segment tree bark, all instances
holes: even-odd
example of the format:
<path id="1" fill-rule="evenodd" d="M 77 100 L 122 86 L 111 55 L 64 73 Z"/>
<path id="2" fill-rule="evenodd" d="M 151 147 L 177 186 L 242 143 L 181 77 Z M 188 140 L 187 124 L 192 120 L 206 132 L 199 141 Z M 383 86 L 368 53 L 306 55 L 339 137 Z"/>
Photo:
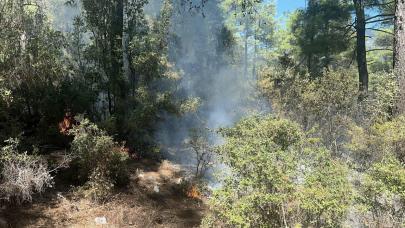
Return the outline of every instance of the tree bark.
<path id="1" fill-rule="evenodd" d="M 248 15 L 247 13 L 245 16 L 245 26 L 244 30 L 245 34 L 244 39 L 244 77 L 247 78 L 248 74 L 248 28 L 249 24 Z"/>
<path id="2" fill-rule="evenodd" d="M 252 65 L 253 63 L 252 70 L 252 78 L 255 80 L 257 80 L 256 67 L 258 47 L 257 42 L 257 28 L 254 33 L 254 48 L 253 61 Z M 260 27 L 260 23 L 259 21 L 259 25 Z"/>
<path id="3" fill-rule="evenodd" d="M 396 0 L 395 27 L 395 35 L 394 66 L 394 70 L 397 80 L 399 87 L 399 95 L 398 100 L 397 107 L 399 114 L 405 114 L 405 0 Z"/>
<path id="4" fill-rule="evenodd" d="M 123 0 L 123 27 L 122 42 L 123 66 L 123 70 L 124 78 L 128 80 L 129 83 L 131 81 L 130 74 L 129 62 L 128 53 L 128 46 L 129 40 L 128 27 L 129 29 L 128 22 L 128 0 Z"/>
<path id="5" fill-rule="evenodd" d="M 356 25 L 355 27 L 357 36 L 356 41 L 356 51 L 358 68 L 359 80 L 359 92 L 368 92 L 368 83 L 369 77 L 367 64 L 366 43 L 366 28 L 365 9 L 365 5 L 364 0 L 353 0 L 355 8 L 356 18 Z"/>

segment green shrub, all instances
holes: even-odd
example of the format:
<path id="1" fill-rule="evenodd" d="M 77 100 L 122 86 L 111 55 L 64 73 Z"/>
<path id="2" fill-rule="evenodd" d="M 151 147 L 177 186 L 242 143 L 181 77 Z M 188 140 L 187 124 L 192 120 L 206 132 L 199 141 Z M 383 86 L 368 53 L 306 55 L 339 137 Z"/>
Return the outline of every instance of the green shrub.
<path id="1" fill-rule="evenodd" d="M 313 80 L 309 75 L 302 75 L 290 70 L 274 72 L 270 69 L 265 69 L 261 75 L 260 86 L 265 94 L 271 101 L 273 107 L 276 112 L 297 122 L 303 126 L 305 130 L 313 129 L 312 134 L 322 139 L 323 144 L 335 154 L 340 157 L 346 156 L 349 152 L 346 144 L 350 141 L 352 130 L 354 125 L 361 127 L 365 132 L 372 125 L 386 121 L 391 118 L 396 98 L 397 90 L 395 79 L 392 74 L 386 73 L 370 74 L 370 90 L 365 98 L 360 101 L 359 98 L 357 73 L 351 69 L 339 69 L 324 72 L 322 77 Z"/>
<path id="2" fill-rule="evenodd" d="M 394 74 L 390 73 L 382 72 L 377 72 L 379 73 L 370 74 L 370 78 L 369 93 L 366 101 L 364 101 L 362 106 L 365 109 L 364 116 L 372 124 L 378 122 L 382 122 L 387 121 L 391 119 L 394 111 L 397 100 L 398 92 L 398 87 L 396 78 Z"/>
<path id="3" fill-rule="evenodd" d="M 405 116 L 399 116 L 389 121 L 373 125 L 368 133 L 361 136 L 352 137 L 355 141 L 354 145 L 363 145 L 359 147 L 355 147 L 357 153 L 367 154 L 372 158 L 370 164 L 366 166 L 360 182 L 358 200 L 359 206 L 365 213 L 365 219 L 376 226 L 383 224 L 394 227 L 398 227 L 403 226 L 405 214 L 405 168 L 404 164 L 405 146 Z M 373 216 L 366 216 L 370 214 Z"/>
<path id="4" fill-rule="evenodd" d="M 118 144 L 114 142 L 112 137 L 108 136 L 105 132 L 92 123 L 88 119 L 80 120 L 80 125 L 75 126 L 70 132 L 74 137 L 71 148 L 73 153 L 76 157 L 76 161 L 79 168 L 79 178 L 87 181 L 86 186 L 94 199 L 101 199 L 105 197 L 112 186 L 123 185 L 127 183 L 128 179 L 127 161 L 129 157 Z"/>
<path id="5" fill-rule="evenodd" d="M 395 156 L 399 161 L 405 162 L 405 116 L 399 116 L 389 121 L 378 122 L 369 127 L 364 127 L 353 124 L 349 130 L 350 140 L 346 145 L 351 152 L 352 159 L 359 165 L 357 169 L 366 170 L 375 162 L 380 162 L 385 157 Z"/>
<path id="6" fill-rule="evenodd" d="M 97 167 L 91 174 L 89 177 L 89 179 L 86 183 L 82 189 L 85 197 L 87 197 L 93 200 L 94 201 L 101 201 L 105 199 L 110 195 L 112 190 L 114 186 L 114 184 L 111 179 L 106 175 L 105 171 Z"/>
<path id="7" fill-rule="evenodd" d="M 209 202 L 213 214 L 202 223 L 209 227 L 216 222 L 221 222 L 230 227 L 288 227 L 299 224 L 332 227 L 341 223 L 351 202 L 351 187 L 348 180 L 348 170 L 341 162 L 333 159 L 329 151 L 325 149 L 317 149 L 317 145 L 312 144 L 318 140 L 307 139 L 299 125 L 290 121 L 269 116 L 263 117 L 255 116 L 241 121 L 232 128 L 220 130 L 225 138 L 225 144 L 219 147 L 217 151 L 221 157 L 223 163 L 229 167 L 230 171 L 222 183 L 222 187 L 214 192 Z"/>
<path id="8" fill-rule="evenodd" d="M 297 195 L 299 200 L 299 205 L 302 215 L 300 222 L 306 227 L 339 227 L 344 220 L 348 210 L 351 205 L 353 198 L 352 186 L 351 185 L 348 178 L 349 174 L 349 170 L 343 163 L 331 158 L 327 150 L 312 150 L 307 156 L 308 161 L 303 163 L 305 167 L 310 170 L 305 173 L 305 179 L 303 185 L 298 187 Z"/>
<path id="9" fill-rule="evenodd" d="M 388 156 L 380 162 L 375 163 L 365 174 L 359 190 L 358 198 L 357 198 L 360 208 L 362 208 L 366 215 L 365 217 L 369 224 L 374 224 L 372 225 L 379 228 L 383 224 L 389 227 L 403 227 L 405 224 L 405 166 L 394 157 Z M 367 213 L 371 213 L 372 216 L 367 217 Z"/>
<path id="10" fill-rule="evenodd" d="M 274 112 L 280 115 L 296 121 L 302 126 L 308 136 L 320 139 L 319 148 L 309 150 L 321 152 L 323 146 L 332 152 L 332 157 L 328 152 L 323 164 L 319 161 L 311 168 L 314 172 L 306 173 L 302 179 L 304 184 L 298 192 L 299 211 L 297 214 L 299 223 L 304 226 L 324 226 L 335 227 L 340 225 L 354 195 L 350 193 L 352 183 L 358 194 L 356 205 L 351 205 L 352 213 L 358 221 L 366 226 L 401 226 L 401 221 L 397 219 L 402 215 L 403 202 L 400 192 L 392 190 L 389 186 L 394 186 L 398 189 L 403 184 L 400 177 L 405 159 L 405 116 L 394 117 L 396 103 L 398 95 L 398 87 L 395 76 L 391 73 L 383 72 L 375 72 L 370 74 L 369 92 L 360 94 L 358 90 L 358 72 L 352 68 L 344 69 L 338 68 L 325 70 L 317 79 L 294 69 L 290 69 L 286 66 L 277 70 L 263 69 L 259 83 L 263 93 L 271 102 Z M 387 162 L 387 158 L 395 159 L 395 165 L 391 162 Z M 355 207 L 362 209 L 354 212 Z M 311 163 L 309 159 L 305 166 Z M 393 182 L 386 181 L 394 178 Z M 350 177 L 350 184 L 346 177 Z"/>
<path id="11" fill-rule="evenodd" d="M 301 124 L 306 130 L 311 129 L 315 129 L 314 133 L 317 137 L 321 138 L 325 146 L 336 154 L 342 153 L 343 142 L 345 141 L 347 127 L 352 121 L 351 117 L 355 116 L 357 109 L 358 95 L 357 80 L 354 71 L 350 70 L 332 71 L 325 72 L 323 76 L 317 79 L 313 79 L 308 75 L 300 75 L 292 71 L 286 71 L 283 76 L 275 75 L 269 70 L 262 72 L 261 86 L 266 96 L 270 99 L 275 111 Z"/>
<path id="12" fill-rule="evenodd" d="M 376 124 L 373 129 L 374 131 L 374 135 L 373 139 L 375 144 L 378 144 L 380 150 L 380 154 L 382 151 L 382 156 L 387 154 L 396 156 L 400 161 L 405 162 L 405 116 L 400 116 L 392 120 L 385 122 L 381 124 Z"/>

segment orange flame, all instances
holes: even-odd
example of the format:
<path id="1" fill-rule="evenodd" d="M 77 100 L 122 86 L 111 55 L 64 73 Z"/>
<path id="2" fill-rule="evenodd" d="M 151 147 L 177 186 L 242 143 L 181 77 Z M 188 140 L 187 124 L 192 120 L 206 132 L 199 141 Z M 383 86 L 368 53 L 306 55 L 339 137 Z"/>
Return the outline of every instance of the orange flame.
<path id="1" fill-rule="evenodd" d="M 119 147 L 115 148 L 121 153 L 126 154 L 131 158 L 135 160 L 140 160 L 141 158 L 141 156 L 132 149 L 131 149 L 127 147 L 121 147 L 117 148 Z"/>
<path id="2" fill-rule="evenodd" d="M 59 124 L 59 130 L 62 134 L 66 135 L 70 129 L 72 129 L 73 126 L 76 122 L 73 117 L 70 114 L 66 113 L 62 121 Z"/>
<path id="3" fill-rule="evenodd" d="M 194 199 L 198 199 L 201 200 L 202 198 L 201 193 L 197 187 L 195 186 L 197 185 L 192 185 L 188 190 L 186 193 L 187 197 Z"/>

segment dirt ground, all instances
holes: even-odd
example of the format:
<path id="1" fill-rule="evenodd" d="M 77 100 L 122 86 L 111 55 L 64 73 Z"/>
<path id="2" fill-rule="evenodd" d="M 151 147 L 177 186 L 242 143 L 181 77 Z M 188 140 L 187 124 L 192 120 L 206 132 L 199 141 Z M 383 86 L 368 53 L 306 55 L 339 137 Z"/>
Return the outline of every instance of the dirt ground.
<path id="1" fill-rule="evenodd" d="M 61 190 L 57 188 L 46 193 L 36 199 L 33 203 L 13 208 L 0 208 L 0 227 L 6 226 L 11 227 L 122 227 L 198 227 L 206 209 L 202 200 L 187 197 L 184 191 L 184 174 L 181 168 L 166 161 L 158 163 L 147 160 L 139 162 L 134 162 L 131 166 L 131 180 L 128 187 L 115 193 L 105 203 L 94 203 L 87 199 L 79 198 L 73 194 L 71 188 L 67 187 Z M 106 224 L 102 225 L 96 222 L 97 217 L 106 218 Z"/>

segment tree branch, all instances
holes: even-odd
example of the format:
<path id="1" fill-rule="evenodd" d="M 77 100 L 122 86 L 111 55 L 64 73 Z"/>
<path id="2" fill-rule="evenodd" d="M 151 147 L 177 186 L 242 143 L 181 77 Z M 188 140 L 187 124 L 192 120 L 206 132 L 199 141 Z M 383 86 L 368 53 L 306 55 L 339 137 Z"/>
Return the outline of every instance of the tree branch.
<path id="1" fill-rule="evenodd" d="M 371 49 L 366 51 L 366 52 L 381 51 L 394 51 L 392 49 L 386 48 L 378 48 L 374 49 Z"/>
<path id="2" fill-rule="evenodd" d="M 371 28 L 365 28 L 373 31 L 376 31 L 389 34 L 392 35 L 394 35 L 394 33 L 387 31 L 379 29 Z"/>
<path id="3" fill-rule="evenodd" d="M 384 6 L 396 3 L 396 1 L 393 1 L 385 3 L 381 3 L 371 4 L 365 5 L 366 7 L 379 6 Z"/>
<path id="4" fill-rule="evenodd" d="M 393 14 L 378 14 L 380 15 L 376 15 L 366 19 L 366 21 L 367 21 L 380 17 L 392 17 L 396 16 Z"/>
<path id="5" fill-rule="evenodd" d="M 371 21 L 366 22 L 366 24 L 375 23 L 387 21 L 395 19 L 394 18 L 393 16 L 392 18 L 388 18 L 382 19 Z"/>
<path id="6" fill-rule="evenodd" d="M 345 26 L 344 28 L 346 28 L 346 31 L 344 33 L 345 38 L 351 30 L 353 28 L 354 28 L 355 23 L 356 25 L 356 21 L 352 22 L 354 23 Z M 352 33 L 348 36 L 352 36 L 354 34 Z"/>
<path id="7" fill-rule="evenodd" d="M 348 39 L 357 39 L 357 36 L 353 36 Z M 364 37 L 368 38 L 372 38 L 374 37 L 365 35 Z"/>

